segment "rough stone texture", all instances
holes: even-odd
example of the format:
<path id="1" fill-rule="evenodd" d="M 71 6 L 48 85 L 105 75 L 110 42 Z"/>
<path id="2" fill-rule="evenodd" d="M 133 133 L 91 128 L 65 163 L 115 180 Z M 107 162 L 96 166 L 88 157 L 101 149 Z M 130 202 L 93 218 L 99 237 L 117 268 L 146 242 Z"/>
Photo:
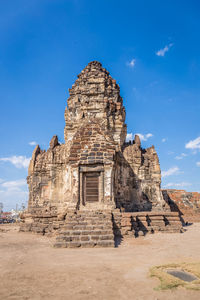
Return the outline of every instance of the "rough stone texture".
<path id="1" fill-rule="evenodd" d="M 200 193 L 196 192 L 186 192 L 185 190 L 181 190 L 169 189 L 168 190 L 164 190 L 162 191 L 165 201 L 169 204 L 171 211 L 175 211 L 179 212 L 185 222 L 200 222 Z"/>
<path id="2" fill-rule="evenodd" d="M 144 235 L 148 233 L 165 232 L 171 233 L 176 232 L 183 232 L 182 223 L 179 216 L 179 212 L 144 212 L 122 213 L 114 211 L 113 214 L 113 228 L 115 236 L 121 237 L 132 236 L 136 237 Z"/>
<path id="3" fill-rule="evenodd" d="M 114 237 L 112 221 L 112 216 L 110 212 L 90 211 L 82 211 L 78 210 L 80 211 L 73 212 L 67 215 L 64 225 L 59 229 L 58 234 L 54 247 L 58 248 L 95 247 L 114 247 Z"/>
<path id="4" fill-rule="evenodd" d="M 163 201 L 163 197 L 160 189 L 161 179 L 161 174 L 159 162 L 157 154 L 155 150 L 154 146 L 146 149 L 142 149 L 140 141 L 137 135 L 133 144 L 125 144 L 123 147 L 123 156 L 118 153 L 118 163 L 116 167 L 116 184 L 115 195 L 117 207 L 125 206 L 126 210 L 131 211 L 148 211 L 155 210 L 160 211 L 169 209 L 168 205 Z M 134 199 L 134 202 L 131 200 Z"/>
<path id="5" fill-rule="evenodd" d="M 50 149 L 54 149 L 57 145 L 59 145 L 58 141 L 58 137 L 56 135 L 54 136 L 53 137 L 50 142 Z"/>
<path id="6" fill-rule="evenodd" d="M 26 232 L 30 231 L 38 234 L 47 235 L 55 238 L 54 247 L 59 248 L 99 247 L 109 247 L 118 246 L 123 238 L 130 237 L 135 238 L 149 234 L 153 234 L 158 232 L 165 233 L 170 233 L 183 232 L 181 220 L 178 212 L 120 212 L 117 208 L 112 212 L 104 210 L 103 211 L 79 210 L 70 212 L 65 216 L 64 220 L 60 220 L 54 215 L 47 214 L 39 216 L 36 214 L 31 216 L 33 219 L 32 223 L 27 221 L 28 217 L 26 215 L 26 223 L 22 223 L 20 230 Z"/>
<path id="7" fill-rule="evenodd" d="M 123 105 L 123 101 L 120 95 L 120 89 L 115 80 L 110 76 L 108 71 L 102 67 L 101 63 L 94 61 L 87 65 L 85 69 L 78 75 L 78 78 L 72 87 L 69 91 L 70 95 L 67 102 L 68 106 L 65 111 L 65 119 L 66 123 L 65 130 L 65 142 L 70 144 L 73 140 L 73 137 L 82 124 L 82 127 L 89 122 L 90 123 L 94 120 L 98 120 L 101 125 L 103 133 L 106 135 L 112 133 L 113 139 L 119 146 L 123 145 L 126 135 L 125 114 L 125 109 Z"/>
<path id="8" fill-rule="evenodd" d="M 158 157 L 154 146 L 147 149 L 142 148 L 139 136 L 135 135 L 135 140 L 131 143 L 125 143 L 126 134 L 125 111 L 119 88 L 116 82 L 102 66 L 99 62 L 94 61 L 88 64 L 84 70 L 79 74 L 78 78 L 70 90 L 65 113 L 65 144 L 59 144 L 57 136 L 53 136 L 50 142 L 50 146 L 47 151 L 43 150 L 37 145 L 33 153 L 28 172 L 29 196 L 28 211 L 24 215 L 22 230 L 28 230 L 44 234 L 54 231 L 53 227 L 57 226 L 58 232 L 68 218 L 71 212 L 78 211 L 92 211 L 95 219 L 95 211 L 111 211 L 118 209 L 125 212 L 142 211 L 168 211 L 169 207 L 163 198 L 160 187 L 161 175 Z"/>

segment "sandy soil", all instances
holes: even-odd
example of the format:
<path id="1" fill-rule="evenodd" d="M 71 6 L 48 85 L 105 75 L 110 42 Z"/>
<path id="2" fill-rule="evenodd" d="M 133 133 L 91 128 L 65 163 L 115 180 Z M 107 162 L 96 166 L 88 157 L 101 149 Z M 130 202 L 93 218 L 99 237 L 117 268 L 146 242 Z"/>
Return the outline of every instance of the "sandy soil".
<path id="1" fill-rule="evenodd" d="M 121 245 L 117 248 L 77 249 L 53 249 L 51 240 L 45 237 L 36 235 L 29 233 L 19 233 L 16 225 L 0 225 L 0 299 L 82 299 L 135 299 L 155 300 L 170 299 L 200 299 L 200 292 L 196 291 L 190 291 L 183 288 L 179 288 L 175 290 L 161 291 L 155 291 L 154 288 L 159 285 L 159 280 L 155 278 L 150 278 L 148 274 L 149 268 L 156 265 L 165 264 L 176 262 L 200 262 L 200 222 L 187 227 L 187 231 L 182 234 L 162 234 L 148 235 L 145 237 L 123 241 Z"/>

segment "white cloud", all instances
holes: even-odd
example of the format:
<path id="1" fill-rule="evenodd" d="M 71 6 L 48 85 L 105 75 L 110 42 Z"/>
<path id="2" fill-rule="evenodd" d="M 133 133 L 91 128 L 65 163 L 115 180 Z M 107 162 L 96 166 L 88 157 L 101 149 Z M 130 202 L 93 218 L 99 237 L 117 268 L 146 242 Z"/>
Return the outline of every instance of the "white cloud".
<path id="1" fill-rule="evenodd" d="M 146 141 L 150 138 L 153 137 L 153 134 L 149 133 L 147 134 L 143 134 L 137 133 L 134 135 L 138 135 L 141 141 Z M 132 141 L 133 139 L 133 134 L 131 133 L 127 133 L 126 140 L 126 142 Z"/>
<path id="2" fill-rule="evenodd" d="M 20 205 L 21 207 L 22 203 L 26 203 L 28 199 L 28 187 L 25 179 L 17 179 L 19 180 L 9 181 L 2 180 L 0 184 L 0 202 L 2 202 L 4 207 L 4 211 L 6 211 L 11 210 L 11 209 L 16 207 L 16 205 L 17 203 L 19 207 Z"/>
<path id="3" fill-rule="evenodd" d="M 148 134 L 144 134 L 136 133 L 140 138 L 141 141 L 147 141 L 149 138 L 153 137 L 153 134 L 149 133 Z"/>
<path id="4" fill-rule="evenodd" d="M 127 62 L 127 65 L 132 68 L 135 66 L 136 60 L 137 59 L 133 59 L 129 62 Z"/>
<path id="5" fill-rule="evenodd" d="M 153 137 L 153 134 L 150 133 L 146 134 L 135 133 L 135 135 L 138 135 L 141 141 L 146 141 L 150 138 Z M 131 133 L 127 133 L 126 140 L 126 142 L 132 141 L 134 139 L 134 135 Z"/>
<path id="6" fill-rule="evenodd" d="M 33 141 L 29 142 L 29 144 L 30 146 L 34 146 L 38 144 L 37 143 L 36 141 Z"/>
<path id="7" fill-rule="evenodd" d="M 25 186 L 27 184 L 25 179 L 18 179 L 20 180 L 10 181 L 6 181 L 2 183 L 1 182 L 1 187 L 5 188 L 9 188 L 13 189 L 18 188 L 22 186 Z"/>
<path id="8" fill-rule="evenodd" d="M 16 208 L 16 205 L 17 203 L 19 208 L 22 204 L 23 203 L 27 203 L 28 197 L 28 191 L 26 187 L 26 190 L 25 190 L 18 188 L 20 189 L 16 189 L 0 190 L 0 202 L 2 202 L 3 203 L 4 211 L 9 211 L 12 209 Z"/>
<path id="9" fill-rule="evenodd" d="M 126 142 L 132 141 L 133 139 L 133 134 L 131 133 L 127 133 L 126 140 Z"/>
<path id="10" fill-rule="evenodd" d="M 200 149 L 200 137 L 195 138 L 197 139 L 192 140 L 187 143 L 186 142 L 185 148 L 188 149 L 192 149 L 192 150 L 196 149 Z"/>
<path id="11" fill-rule="evenodd" d="M 168 139 L 164 138 L 162 140 L 163 143 L 167 141 L 166 140 Z"/>
<path id="12" fill-rule="evenodd" d="M 199 167 L 200 167 L 200 161 L 195 164 Z"/>
<path id="13" fill-rule="evenodd" d="M 191 183 L 185 182 L 181 182 L 179 183 L 169 183 L 164 186 L 164 188 L 173 187 L 184 187 L 191 186 Z"/>
<path id="14" fill-rule="evenodd" d="M 183 153 L 179 154 L 181 155 L 175 157 L 176 160 L 180 160 L 187 156 L 187 154 Z"/>
<path id="15" fill-rule="evenodd" d="M 27 168 L 29 164 L 31 158 L 27 158 L 26 156 L 12 156 L 10 157 L 0 158 L 0 161 L 8 162 L 12 163 L 15 167 L 20 168 Z"/>
<path id="16" fill-rule="evenodd" d="M 173 167 L 169 169 L 166 171 L 162 171 L 162 177 L 165 177 L 178 174 L 180 173 L 179 169 L 176 165 L 175 167 Z"/>
<path id="17" fill-rule="evenodd" d="M 157 51 L 156 54 L 157 56 L 161 56 L 164 57 L 165 53 L 169 51 L 169 50 L 173 45 L 173 43 L 169 43 L 171 44 L 167 45 L 163 48 Z"/>

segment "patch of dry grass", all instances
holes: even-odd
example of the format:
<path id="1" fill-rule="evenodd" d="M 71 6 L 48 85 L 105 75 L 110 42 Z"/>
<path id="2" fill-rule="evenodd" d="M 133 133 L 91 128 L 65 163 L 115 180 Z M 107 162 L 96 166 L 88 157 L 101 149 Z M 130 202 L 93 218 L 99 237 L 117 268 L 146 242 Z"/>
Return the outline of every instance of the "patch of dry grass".
<path id="1" fill-rule="evenodd" d="M 152 267 L 150 270 L 150 276 L 153 277 L 157 277 L 160 281 L 160 285 L 156 288 L 154 289 L 159 290 L 164 290 L 176 288 L 180 286 L 187 288 L 185 289 L 200 290 L 200 263 L 182 263 L 180 264 L 170 264 Z M 175 277 L 174 276 L 167 273 L 165 270 L 169 268 L 178 269 L 194 274 L 199 279 L 191 282 L 187 282 Z"/>

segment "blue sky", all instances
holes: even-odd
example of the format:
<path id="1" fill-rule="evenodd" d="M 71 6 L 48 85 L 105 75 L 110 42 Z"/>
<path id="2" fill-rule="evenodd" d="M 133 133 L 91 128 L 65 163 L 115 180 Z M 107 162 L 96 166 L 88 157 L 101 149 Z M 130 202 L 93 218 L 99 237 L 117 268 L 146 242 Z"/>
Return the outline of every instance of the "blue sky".
<path id="1" fill-rule="evenodd" d="M 143 148 L 154 144 L 158 153 L 163 174 L 162 187 L 182 189 L 190 191 L 200 191 L 200 126 L 199 122 L 200 102 L 200 1 L 187 1 L 109 0 L 30 0 L 0 1 L 0 141 L 0 202 L 3 202 L 5 211 L 27 202 L 28 197 L 26 181 L 28 162 L 34 148 L 31 142 L 39 143 L 43 149 L 46 149 L 52 136 L 56 134 L 63 143 L 64 113 L 69 89 L 74 82 L 78 73 L 92 60 L 99 60 L 119 83 L 126 110 L 126 121 L 128 128 L 129 137 L 137 132 L 141 135 Z"/>

